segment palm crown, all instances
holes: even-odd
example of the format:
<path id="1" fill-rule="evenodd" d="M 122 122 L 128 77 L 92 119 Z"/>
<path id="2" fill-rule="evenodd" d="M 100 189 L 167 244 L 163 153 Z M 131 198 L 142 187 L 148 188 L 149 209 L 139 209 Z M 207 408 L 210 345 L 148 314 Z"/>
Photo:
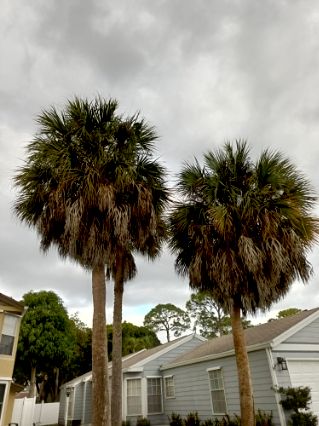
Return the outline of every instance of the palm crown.
<path id="1" fill-rule="evenodd" d="M 165 232 L 165 227 L 161 216 L 167 197 L 167 191 L 164 184 L 164 170 L 152 156 L 153 143 L 156 138 L 155 131 L 136 115 L 126 119 L 116 114 L 117 104 L 115 100 L 106 101 L 98 97 L 92 102 L 76 98 L 69 102 L 64 113 L 59 114 L 54 107 L 38 116 L 40 131 L 28 147 L 28 156 L 25 164 L 16 176 L 15 181 L 20 190 L 19 198 L 15 205 L 15 209 L 19 217 L 30 225 L 36 227 L 41 237 L 41 248 L 46 251 L 52 244 L 57 246 L 60 255 L 70 257 L 85 266 L 91 268 L 99 264 L 107 264 L 111 272 L 114 268 L 116 250 L 121 249 L 126 255 L 127 272 L 125 278 L 134 273 L 135 269 L 132 251 L 136 250 L 151 256 L 156 255 Z"/>
<path id="2" fill-rule="evenodd" d="M 309 214 L 315 200 L 309 183 L 296 169 L 292 164 L 279 153 L 266 150 L 254 164 L 251 160 L 246 142 L 237 141 L 235 149 L 230 143 L 226 143 L 223 150 L 206 153 L 203 168 L 196 159 L 194 164 L 186 164 L 179 177 L 178 188 L 183 198 L 174 208 L 170 217 L 170 246 L 177 255 L 176 264 L 177 271 L 182 274 L 189 274 L 190 287 L 210 291 L 214 299 L 229 312 L 233 302 L 245 312 L 253 312 L 258 308 L 265 309 L 273 302 L 285 295 L 292 281 L 298 278 L 307 281 L 311 273 L 311 266 L 306 259 L 307 251 L 318 235 L 318 221 Z"/>

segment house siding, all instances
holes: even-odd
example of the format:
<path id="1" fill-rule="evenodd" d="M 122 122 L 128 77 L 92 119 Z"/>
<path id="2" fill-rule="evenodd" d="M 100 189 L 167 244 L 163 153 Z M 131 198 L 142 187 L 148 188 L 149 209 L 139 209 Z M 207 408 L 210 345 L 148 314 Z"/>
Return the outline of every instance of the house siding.
<path id="1" fill-rule="evenodd" d="M 134 372 L 134 364 L 132 367 L 133 372 L 127 371 L 123 371 L 123 402 L 125 408 L 126 388 L 126 379 L 131 378 L 139 378 L 143 379 L 143 386 L 145 391 L 146 387 L 146 379 L 149 377 L 162 377 L 163 375 L 159 367 L 172 361 L 180 355 L 198 346 L 202 341 L 197 336 L 187 341 L 182 343 L 175 347 L 173 345 L 168 349 L 166 353 L 151 356 L 149 361 L 146 359 L 136 364 L 137 368 L 140 364 L 143 371 L 138 372 Z M 81 424 L 86 425 L 91 424 L 92 414 L 92 381 L 82 382 L 80 377 L 78 382 L 70 385 L 74 387 L 74 402 L 72 420 L 78 420 L 83 419 Z M 168 425 L 168 418 L 164 409 L 164 394 L 163 397 L 163 413 L 160 414 L 148 415 L 152 425 L 156 426 L 163 425 Z M 59 424 L 64 424 L 65 400 L 65 387 L 67 384 L 61 388 L 61 392 L 59 418 Z M 137 416 L 126 416 L 126 419 L 131 421 L 132 424 L 135 424 Z M 144 391 L 143 401 L 144 410 L 147 408 L 147 396 Z M 164 393 L 163 382 L 162 383 L 162 393 Z M 83 398 L 85 394 L 85 401 Z M 83 403 L 85 407 L 83 408 Z"/>
<path id="2" fill-rule="evenodd" d="M 88 381 L 87 383 L 86 381 L 86 393 L 85 406 L 84 419 L 83 424 L 86 425 L 91 424 L 92 420 L 92 381 Z"/>
<path id="3" fill-rule="evenodd" d="M 73 413 L 72 418 L 75 420 L 81 420 L 82 418 L 83 395 L 84 384 L 83 382 L 74 388 L 74 392 L 73 399 L 74 397 L 73 408 Z"/>
<path id="4" fill-rule="evenodd" d="M 312 322 L 299 331 L 294 334 L 284 341 L 283 343 L 314 344 L 318 344 L 319 342 L 319 318 L 318 318 Z"/>
<path id="5" fill-rule="evenodd" d="M 132 374 L 126 373 L 123 378 L 144 378 L 145 380 L 149 377 L 162 377 L 162 393 L 163 409 L 163 413 L 159 414 L 147 414 L 147 416 L 151 422 L 152 426 L 168 425 L 168 417 L 165 411 L 164 400 L 164 391 L 163 374 L 160 370 L 160 366 L 170 363 L 180 355 L 193 349 L 199 345 L 202 342 L 196 338 L 194 338 L 180 345 L 157 357 L 144 364 L 143 368 L 143 372 L 138 374 Z M 132 424 L 134 424 L 137 416 L 126 416 L 126 419 L 131 421 Z M 123 392 L 123 396 L 125 397 L 125 392 Z M 147 404 L 147 399 L 144 403 Z"/>
<path id="6" fill-rule="evenodd" d="M 227 411 L 229 415 L 240 414 L 240 406 L 236 362 L 234 355 L 224 358 L 187 365 L 170 369 L 165 369 L 164 375 L 173 375 L 175 383 L 175 398 L 171 399 L 165 399 L 165 411 L 169 416 L 173 411 L 185 416 L 192 411 L 197 411 L 202 420 L 214 417 L 219 418 L 223 416 L 214 416 L 212 412 L 208 375 L 207 370 L 218 367 L 222 369 L 224 382 L 225 395 L 227 407 Z M 274 425 L 280 425 L 274 391 L 271 376 L 269 369 L 267 356 L 265 350 L 258 351 L 249 353 L 249 358 L 253 381 L 255 408 L 263 411 L 272 412 Z"/>
<path id="7" fill-rule="evenodd" d="M 0 426 L 6 425 L 10 422 L 12 413 L 14 394 L 10 390 L 16 355 L 21 322 L 24 310 L 23 305 L 13 300 L 6 300 L 9 299 L 0 292 L 0 339 L 2 335 L 5 317 L 7 315 L 13 316 L 17 319 L 12 352 L 10 355 L 0 354 L 0 377 L 1 383 L 6 385 L 2 409 L 0 416 Z"/>
<path id="8" fill-rule="evenodd" d="M 286 359 L 288 363 L 289 368 L 289 359 L 319 359 L 319 352 L 312 352 L 292 351 L 273 351 L 274 363 L 274 367 L 277 379 L 278 385 L 284 387 L 289 387 L 292 385 L 290 379 L 289 370 L 282 370 L 276 365 L 276 361 L 277 357 L 282 357 Z M 318 335 L 317 338 L 318 340 Z"/>

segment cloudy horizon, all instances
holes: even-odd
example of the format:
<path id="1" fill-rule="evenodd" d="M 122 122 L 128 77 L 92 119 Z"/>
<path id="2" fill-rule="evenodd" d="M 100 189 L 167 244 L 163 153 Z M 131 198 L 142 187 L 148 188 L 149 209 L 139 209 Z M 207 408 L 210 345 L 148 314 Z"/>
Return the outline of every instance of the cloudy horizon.
<path id="1" fill-rule="evenodd" d="M 131 115 L 138 111 L 157 131 L 159 138 L 156 145 L 158 157 L 169 171 L 168 182 L 172 185 L 183 163 L 197 157 L 200 161 L 204 152 L 221 147 L 226 140 L 247 139 L 254 159 L 266 148 L 280 151 L 291 159 L 311 182 L 318 196 L 319 192 L 319 176 L 317 163 L 319 158 L 319 99 L 316 92 L 319 80 L 319 4 L 315 1 L 266 0 L 262 2 L 239 0 L 186 2 L 181 0 L 139 1 L 119 0 L 112 5 L 99 0 L 89 2 L 42 0 L 25 1 L 12 0 L 2 2 L 0 51 L 3 59 L 0 71 L 0 145 L 2 154 L 0 160 L 0 245 L 1 249 L 0 272 L 0 291 L 19 300 L 28 291 L 53 290 L 61 297 L 70 313 L 78 312 L 81 319 L 90 325 L 92 314 L 91 275 L 72 262 L 61 260 L 54 249 L 43 255 L 35 231 L 20 223 L 13 213 L 13 205 L 16 193 L 11 180 L 25 158 L 25 147 L 37 131 L 36 116 L 52 105 L 62 110 L 67 100 L 77 96 L 93 99 L 97 95 L 118 99 L 120 113 Z M 144 315 L 158 303 L 172 303 L 183 308 L 190 295 L 187 280 L 175 275 L 173 257 L 165 247 L 162 256 L 152 263 L 137 257 L 138 276 L 125 285 L 123 316 L 125 320 L 142 325 Z M 265 320 L 280 310 L 291 307 L 308 309 L 319 306 L 319 251 L 317 246 L 309 257 L 315 271 L 307 286 L 297 281 L 283 300 L 272 306 L 268 314 L 258 316 L 256 321 Z M 108 318 L 111 318 L 112 288 L 108 286 Z"/>

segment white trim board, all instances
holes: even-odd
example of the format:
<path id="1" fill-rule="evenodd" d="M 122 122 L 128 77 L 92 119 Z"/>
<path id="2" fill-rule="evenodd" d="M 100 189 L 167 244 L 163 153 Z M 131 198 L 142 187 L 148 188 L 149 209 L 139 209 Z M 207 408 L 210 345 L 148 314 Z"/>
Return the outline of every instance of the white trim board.
<path id="1" fill-rule="evenodd" d="M 268 363 L 268 365 L 272 381 L 273 387 L 276 388 L 280 385 L 279 384 L 278 379 L 274 369 L 275 362 L 273 356 L 272 352 L 270 348 L 266 348 L 266 352 Z M 281 426 L 286 426 L 286 423 L 284 411 L 282 406 L 280 403 L 281 398 L 279 393 L 275 391 L 275 398 L 277 406 L 278 414 Z"/>
<path id="2" fill-rule="evenodd" d="M 298 352 L 319 352 L 319 344 L 315 344 L 293 343 L 282 343 L 275 346 L 273 346 L 272 349 L 275 352 L 279 351 Z"/>

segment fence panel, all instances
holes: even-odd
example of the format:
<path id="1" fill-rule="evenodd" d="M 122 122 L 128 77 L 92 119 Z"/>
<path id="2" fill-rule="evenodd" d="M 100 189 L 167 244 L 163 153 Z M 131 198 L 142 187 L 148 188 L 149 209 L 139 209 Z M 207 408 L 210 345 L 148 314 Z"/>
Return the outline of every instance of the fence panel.
<path id="1" fill-rule="evenodd" d="M 56 403 L 46 403 L 36 404 L 35 406 L 34 421 L 36 424 L 43 425 L 48 425 L 57 424 L 58 422 L 59 406 L 59 402 L 54 402 Z"/>
<path id="2" fill-rule="evenodd" d="M 34 421 L 34 415 L 35 397 L 33 398 L 28 398 L 18 399 L 14 401 L 14 404 L 12 416 L 11 423 L 16 423 L 20 426 L 32 426 L 32 425 Z"/>
<path id="3" fill-rule="evenodd" d="M 35 398 L 24 398 L 22 399 L 15 399 L 14 404 L 12 416 L 11 423 L 16 423 L 20 426 L 33 426 L 35 423 L 37 426 L 44 425 L 58 424 L 59 403 L 47 403 L 35 404 Z"/>

